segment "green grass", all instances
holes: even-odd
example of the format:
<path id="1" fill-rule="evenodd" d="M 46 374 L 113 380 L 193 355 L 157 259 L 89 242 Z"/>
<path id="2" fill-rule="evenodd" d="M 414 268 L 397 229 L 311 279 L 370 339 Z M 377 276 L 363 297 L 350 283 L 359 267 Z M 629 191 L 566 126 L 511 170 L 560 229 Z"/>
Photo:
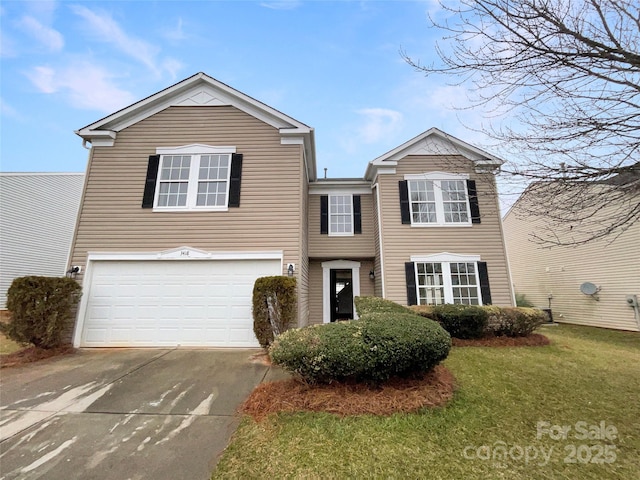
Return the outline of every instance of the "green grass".
<path id="1" fill-rule="evenodd" d="M 2 334 L 0 334 L 0 354 L 9 354 L 22 349 L 24 347 L 18 344 L 7 338 Z"/>
<path id="2" fill-rule="evenodd" d="M 341 419 L 328 414 L 301 413 L 273 416 L 259 424 L 245 417 L 219 463 L 212 478 L 386 478 L 483 479 L 490 478 L 523 479 L 640 479 L 640 334 L 564 325 L 542 329 L 553 341 L 551 346 L 510 348 L 454 348 L 445 364 L 456 376 L 459 386 L 453 401 L 444 408 L 388 417 L 360 416 Z M 576 439 L 575 425 L 579 420 L 593 426 L 603 422 L 617 427 L 618 435 L 614 441 Z M 615 445 L 615 462 L 602 464 L 582 463 L 571 451 L 573 445 L 586 459 L 607 444 Z M 566 440 L 553 440 L 547 435 L 536 439 L 538 421 L 573 427 Z M 466 457 L 474 457 L 481 446 L 495 447 L 502 441 L 513 452 L 502 461 Z M 527 461 L 518 457 L 519 448 L 550 453 L 550 462 L 543 464 L 541 457 Z M 577 464 L 565 463 L 567 457 L 575 459 Z"/>

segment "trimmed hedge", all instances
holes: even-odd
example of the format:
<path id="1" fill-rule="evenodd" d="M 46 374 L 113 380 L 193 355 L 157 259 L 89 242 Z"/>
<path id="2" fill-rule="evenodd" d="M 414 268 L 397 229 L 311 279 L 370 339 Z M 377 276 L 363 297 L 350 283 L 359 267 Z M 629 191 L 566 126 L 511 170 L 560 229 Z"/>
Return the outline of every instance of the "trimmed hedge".
<path id="1" fill-rule="evenodd" d="M 292 277 L 278 276 L 268 276 L 257 279 L 254 285 L 252 301 L 253 323 L 254 332 L 260 344 L 264 348 L 268 347 L 273 341 L 275 335 L 284 331 L 295 323 L 297 308 L 296 278 Z M 269 300 L 273 308 L 273 314 L 271 319 L 269 312 Z"/>
<path id="2" fill-rule="evenodd" d="M 486 335 L 488 322 L 488 312 L 484 309 L 478 306 L 451 304 L 446 304 L 433 307 L 433 315 L 435 320 L 442 325 L 445 330 L 453 337 L 463 339 L 475 339 L 480 338 Z"/>
<path id="3" fill-rule="evenodd" d="M 451 336 L 436 323 L 423 319 L 405 309 L 405 313 L 367 313 L 362 315 L 360 320 L 331 323 L 290 330 L 278 336 L 269 349 L 272 362 L 301 377 L 309 383 L 328 383 L 332 381 L 353 380 L 380 383 L 394 376 L 420 375 L 431 369 L 447 356 L 451 347 Z"/>
<path id="4" fill-rule="evenodd" d="M 546 322 L 548 317 L 544 311 L 539 309 L 522 307 L 502 307 L 496 320 L 492 324 L 492 330 L 494 334 L 498 336 L 521 337 L 526 336 L 530 334 L 541 325 Z"/>
<path id="5" fill-rule="evenodd" d="M 367 296 L 359 296 L 355 298 L 355 306 L 359 317 L 371 313 L 400 313 L 404 314 L 413 312 L 409 309 L 399 304 L 379 297 Z"/>
<path id="6" fill-rule="evenodd" d="M 520 337 L 529 335 L 548 319 L 544 311 L 535 308 L 515 307 L 479 306 L 453 305 L 429 306 L 420 305 L 410 307 L 411 310 L 420 316 L 438 321 L 454 338 L 479 338 L 493 335 L 500 336 Z M 481 334 L 478 326 L 485 322 L 479 318 L 472 320 L 470 324 L 461 328 L 465 321 L 464 316 L 476 316 L 479 310 L 485 312 L 487 319 L 485 326 Z M 443 321 L 443 310 L 447 318 Z M 460 336 L 471 334 L 481 336 Z M 458 313 L 463 315 L 458 318 Z"/>
<path id="7" fill-rule="evenodd" d="M 23 344 L 31 344 L 40 348 L 49 349 L 61 346 L 63 330 L 72 317 L 72 310 L 76 306 L 81 294 L 81 287 L 75 280 L 65 277 L 26 276 L 14 279 L 7 293 L 7 308 L 11 313 L 11 321 L 6 324 L 0 324 L 0 331 L 14 341 Z"/>

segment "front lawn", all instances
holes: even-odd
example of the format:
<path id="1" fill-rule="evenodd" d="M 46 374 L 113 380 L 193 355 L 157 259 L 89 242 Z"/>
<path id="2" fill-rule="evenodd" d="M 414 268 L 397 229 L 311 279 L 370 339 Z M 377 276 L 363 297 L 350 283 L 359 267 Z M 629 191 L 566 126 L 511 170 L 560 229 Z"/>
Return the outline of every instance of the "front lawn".
<path id="1" fill-rule="evenodd" d="M 577 479 L 640 478 L 640 334 L 565 325 L 540 330 L 553 341 L 550 346 L 502 348 L 470 347 L 454 348 L 444 363 L 457 378 L 460 387 L 447 407 L 415 414 L 397 414 L 390 417 L 363 416 L 339 418 L 329 414 L 303 413 L 272 416 L 258 424 L 246 416 L 220 461 L 212 478 L 440 478 Z M 564 439 L 561 433 L 564 425 L 569 427 Z"/>

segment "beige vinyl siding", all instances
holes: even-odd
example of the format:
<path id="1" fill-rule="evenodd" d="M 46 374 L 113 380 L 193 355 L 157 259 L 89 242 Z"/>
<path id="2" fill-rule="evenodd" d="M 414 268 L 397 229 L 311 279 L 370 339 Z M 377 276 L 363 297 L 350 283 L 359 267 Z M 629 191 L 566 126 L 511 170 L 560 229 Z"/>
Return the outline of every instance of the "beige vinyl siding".
<path id="1" fill-rule="evenodd" d="M 514 288 L 517 293 L 525 294 L 527 299 L 539 307 L 548 307 L 548 294 L 554 295 L 551 302 L 554 321 L 634 331 L 640 330 L 634 316 L 634 310 L 626 304 L 626 295 L 640 295 L 640 224 L 636 223 L 611 243 L 611 238 L 573 247 L 557 247 L 545 248 L 529 239 L 531 234 L 544 222 L 540 219 L 531 217 L 523 218 L 517 215 L 517 203 L 504 219 L 504 227 Z M 590 282 L 601 287 L 597 300 L 580 292 L 580 284 Z"/>
<path id="2" fill-rule="evenodd" d="M 369 276 L 369 272 L 374 268 L 374 263 L 373 259 L 369 259 L 365 260 L 360 260 L 361 264 L 360 271 L 360 296 L 375 296 L 375 286 L 374 282 L 370 280 Z"/>
<path id="3" fill-rule="evenodd" d="M 304 326 L 308 325 L 309 311 L 309 267 L 308 244 L 308 224 L 307 220 L 309 207 L 308 182 L 306 179 L 306 166 L 301 161 L 301 176 L 306 180 L 301 183 L 301 214 L 299 219 L 300 239 L 301 250 L 297 275 L 298 281 L 298 307 L 299 311 L 298 318 L 298 326 Z"/>
<path id="4" fill-rule="evenodd" d="M 328 259 L 311 259 L 310 263 L 309 294 L 309 324 L 323 324 L 323 272 L 322 263 Z M 374 264 L 373 259 L 356 259 L 361 263 L 360 272 L 360 292 L 361 296 L 374 296 L 374 283 L 369 278 L 369 273 Z"/>
<path id="5" fill-rule="evenodd" d="M 501 231 L 498 201 L 493 175 L 489 174 L 476 175 L 471 161 L 459 156 L 406 156 L 397 163 L 396 174 L 380 174 L 377 180 L 379 184 L 382 210 L 384 261 L 386 298 L 407 305 L 407 294 L 405 276 L 405 262 L 409 262 L 412 255 L 430 255 L 445 252 L 454 254 L 479 255 L 487 264 L 492 300 L 492 304 L 500 306 L 508 306 L 513 304 L 508 272 L 505 249 Z M 477 185 L 481 222 L 468 227 L 415 227 L 401 224 L 398 182 L 404 179 L 404 174 L 417 174 L 437 171 L 456 173 L 468 173 Z"/>
<path id="6" fill-rule="evenodd" d="M 321 264 L 324 260 L 319 260 L 311 259 L 309 263 L 309 311 L 308 324 L 319 324 L 323 323 L 323 270 Z"/>
<path id="7" fill-rule="evenodd" d="M 109 252 L 160 251 L 181 246 L 188 246 L 209 251 L 284 251 L 284 269 L 288 263 L 301 264 L 301 218 L 304 214 L 300 197 L 303 183 L 302 150 L 301 145 L 282 145 L 278 130 L 232 106 L 208 107 L 171 107 L 118 132 L 114 147 L 93 147 L 87 174 L 87 180 L 72 255 L 72 264 L 85 266 L 87 252 Z M 240 207 L 218 212 L 156 212 L 141 207 L 149 155 L 155 155 L 156 147 L 172 147 L 197 143 L 218 146 L 235 146 L 238 153 L 243 153 Z"/>
<path id="8" fill-rule="evenodd" d="M 371 194 L 361 194 L 361 207 L 362 233 L 349 236 L 332 236 L 320 233 L 320 195 L 314 194 L 309 196 L 309 212 L 308 216 L 309 234 L 309 256 L 315 258 L 344 258 L 369 257 L 374 255 L 375 247 L 374 239 L 376 234 L 373 218 L 373 203 Z"/>

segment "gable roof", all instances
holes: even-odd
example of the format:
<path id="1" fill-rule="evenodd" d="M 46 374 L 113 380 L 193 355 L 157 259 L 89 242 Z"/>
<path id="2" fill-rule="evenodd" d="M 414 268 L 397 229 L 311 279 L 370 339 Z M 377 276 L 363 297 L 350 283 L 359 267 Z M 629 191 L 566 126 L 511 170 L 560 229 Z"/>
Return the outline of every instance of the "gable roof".
<path id="1" fill-rule="evenodd" d="M 434 127 L 409 140 L 401 145 L 369 162 L 365 174 L 365 179 L 372 181 L 376 176 L 379 168 L 395 167 L 400 159 L 408 155 L 461 155 L 475 162 L 476 167 L 496 168 L 503 164 L 504 160 L 469 144 Z"/>
<path id="2" fill-rule="evenodd" d="M 93 146 L 113 146 L 118 132 L 155 114 L 171 106 L 232 106 L 278 129 L 284 144 L 303 144 L 309 179 L 316 179 L 315 142 L 313 128 L 203 73 L 200 72 L 192 76 L 84 127 L 74 132 Z"/>

